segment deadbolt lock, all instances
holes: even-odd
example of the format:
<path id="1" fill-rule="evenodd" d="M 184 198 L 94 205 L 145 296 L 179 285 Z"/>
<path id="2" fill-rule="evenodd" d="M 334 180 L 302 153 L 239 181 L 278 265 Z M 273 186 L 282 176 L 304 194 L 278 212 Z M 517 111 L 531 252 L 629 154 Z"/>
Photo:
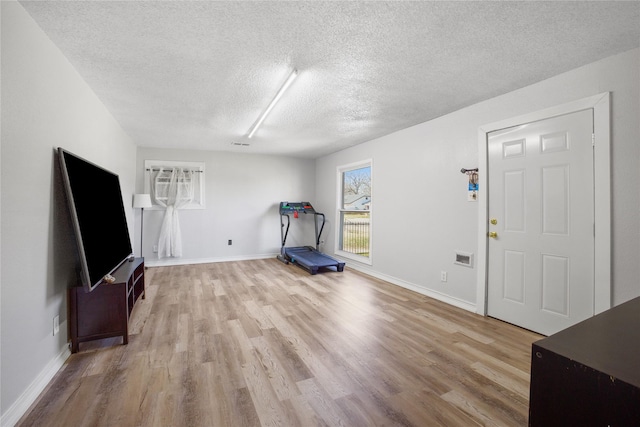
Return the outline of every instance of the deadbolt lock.
<path id="1" fill-rule="evenodd" d="M 497 219 L 493 218 L 490 220 L 490 222 L 492 225 L 496 225 L 497 223 Z"/>
<path id="2" fill-rule="evenodd" d="M 493 238 L 494 238 L 494 239 L 498 237 L 498 233 L 494 231 L 488 233 L 488 237 Z"/>

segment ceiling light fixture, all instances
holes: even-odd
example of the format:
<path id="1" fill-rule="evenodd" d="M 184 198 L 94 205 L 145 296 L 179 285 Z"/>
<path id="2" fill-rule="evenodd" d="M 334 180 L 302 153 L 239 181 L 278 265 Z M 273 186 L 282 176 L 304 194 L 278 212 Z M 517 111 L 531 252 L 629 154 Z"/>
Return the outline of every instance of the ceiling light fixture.
<path id="1" fill-rule="evenodd" d="M 265 110 L 251 128 L 248 134 L 248 138 L 252 138 L 252 137 L 270 112 L 289 86 L 291 85 L 293 81 L 298 75 L 298 70 L 294 69 L 283 85 L 279 90 L 276 95 Z"/>

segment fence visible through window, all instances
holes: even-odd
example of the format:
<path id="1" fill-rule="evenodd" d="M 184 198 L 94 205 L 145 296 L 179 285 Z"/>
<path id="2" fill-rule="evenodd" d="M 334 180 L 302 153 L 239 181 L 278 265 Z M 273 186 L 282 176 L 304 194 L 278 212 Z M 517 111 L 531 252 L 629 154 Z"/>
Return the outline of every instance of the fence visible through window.
<path id="1" fill-rule="evenodd" d="M 351 253 L 367 257 L 369 256 L 369 251 L 370 227 L 369 214 L 360 213 L 360 214 L 347 213 L 344 217 L 342 235 L 342 250 Z"/>

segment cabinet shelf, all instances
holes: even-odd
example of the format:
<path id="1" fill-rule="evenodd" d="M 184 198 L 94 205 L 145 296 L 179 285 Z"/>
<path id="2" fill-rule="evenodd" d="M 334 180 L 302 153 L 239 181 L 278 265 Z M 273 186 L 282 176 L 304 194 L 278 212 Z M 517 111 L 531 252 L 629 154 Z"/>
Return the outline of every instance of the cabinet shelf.
<path id="1" fill-rule="evenodd" d="M 640 421 L 640 335 L 640 296 L 534 343 L 532 350 L 529 426 L 640 426 Z"/>
<path id="2" fill-rule="evenodd" d="M 70 288 L 68 293 L 71 348 L 72 353 L 79 352 L 79 343 L 94 340 L 122 336 L 124 345 L 128 344 L 128 323 L 135 304 L 140 297 L 145 298 L 144 269 L 144 258 L 135 258 L 131 261 L 127 261 L 118 268 L 113 274 L 116 280 L 112 283 L 103 282 L 91 292 L 86 293 L 83 287 Z"/>

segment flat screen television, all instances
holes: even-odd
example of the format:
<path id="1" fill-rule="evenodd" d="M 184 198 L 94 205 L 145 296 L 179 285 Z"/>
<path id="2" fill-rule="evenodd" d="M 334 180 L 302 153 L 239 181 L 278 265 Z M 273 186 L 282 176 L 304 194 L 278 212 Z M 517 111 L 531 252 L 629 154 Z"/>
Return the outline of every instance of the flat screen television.
<path id="1" fill-rule="evenodd" d="M 79 253 L 81 282 L 86 292 L 90 292 L 102 282 L 105 276 L 110 274 L 128 259 L 132 257 L 132 249 L 119 179 L 118 175 L 58 147 L 58 153 L 66 195 Z"/>

